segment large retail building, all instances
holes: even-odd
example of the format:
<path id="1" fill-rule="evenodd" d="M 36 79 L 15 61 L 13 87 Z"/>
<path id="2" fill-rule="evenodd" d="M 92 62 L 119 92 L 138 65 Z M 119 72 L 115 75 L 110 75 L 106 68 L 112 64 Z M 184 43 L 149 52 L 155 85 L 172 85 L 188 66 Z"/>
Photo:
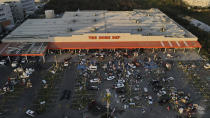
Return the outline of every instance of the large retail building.
<path id="1" fill-rule="evenodd" d="M 171 19 L 166 15 L 157 9 L 151 9 L 149 10 L 118 11 L 87 11 L 65 12 L 62 18 L 44 19 L 29 19 L 17 28 L 2 40 L 3 43 L 0 46 L 0 54 L 4 56 L 43 56 L 47 49 L 115 49 L 124 48 L 126 49 L 143 48 L 202 48 L 198 41 L 198 38 Z"/>

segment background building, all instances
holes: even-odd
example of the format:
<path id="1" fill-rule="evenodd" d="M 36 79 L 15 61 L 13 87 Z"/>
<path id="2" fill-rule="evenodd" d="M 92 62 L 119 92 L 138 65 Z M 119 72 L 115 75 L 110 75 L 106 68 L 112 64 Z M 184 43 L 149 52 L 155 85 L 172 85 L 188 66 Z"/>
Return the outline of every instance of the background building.
<path id="1" fill-rule="evenodd" d="M 36 6 L 34 0 L 0 0 L 0 2 L 10 2 L 14 1 L 18 2 L 22 5 L 24 12 L 28 15 L 34 13 L 35 9 L 36 11 Z"/>
<path id="2" fill-rule="evenodd" d="M 11 9 L 14 21 L 16 23 L 20 22 L 24 20 L 24 13 L 23 8 L 21 3 L 16 1 L 13 1 L 9 2 L 4 2 L 8 4 L 9 4 L 9 5 Z"/>
<path id="3" fill-rule="evenodd" d="M 12 24 L 14 24 L 14 22 L 11 10 L 9 4 L 0 3 L 0 21 L 1 25 L 2 23 L 6 24 L 5 23 L 9 25 Z"/>
<path id="4" fill-rule="evenodd" d="M 35 3 L 39 3 L 49 1 L 47 0 L 35 0 Z"/>
<path id="5" fill-rule="evenodd" d="M 193 6 L 196 7 L 194 6 L 201 7 L 210 7 L 210 0 L 183 0 L 185 3 L 191 6 Z"/>

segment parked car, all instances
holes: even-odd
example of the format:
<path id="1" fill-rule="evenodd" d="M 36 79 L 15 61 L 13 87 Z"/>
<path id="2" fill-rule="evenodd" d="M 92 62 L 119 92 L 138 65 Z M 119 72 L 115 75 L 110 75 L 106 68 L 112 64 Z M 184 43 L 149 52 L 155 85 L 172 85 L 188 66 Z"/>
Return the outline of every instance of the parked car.
<path id="1" fill-rule="evenodd" d="M 21 61 L 22 64 L 26 63 L 27 59 L 26 61 L 26 58 L 22 58 Z"/>
<path id="2" fill-rule="evenodd" d="M 6 60 L 1 60 L 0 63 L 0 65 L 5 65 L 6 64 Z"/>
<path id="3" fill-rule="evenodd" d="M 96 79 L 91 79 L 90 82 L 93 83 L 99 83 L 100 81 L 100 79 L 98 78 L 94 78 Z"/>
<path id="4" fill-rule="evenodd" d="M 29 109 L 29 110 L 26 111 L 26 114 L 32 117 L 35 117 L 35 111 L 33 111 Z"/>
<path id="5" fill-rule="evenodd" d="M 64 63 L 64 67 L 67 67 L 69 65 L 68 61 L 65 61 Z"/>
<path id="6" fill-rule="evenodd" d="M 153 104 L 152 96 L 148 96 L 148 104 Z"/>
<path id="7" fill-rule="evenodd" d="M 11 67 L 16 68 L 18 66 L 18 62 L 17 61 L 13 61 L 11 65 Z"/>
<path id="8" fill-rule="evenodd" d="M 122 83 L 118 83 L 114 85 L 114 88 L 117 88 L 115 89 L 119 88 L 123 88 L 124 86 L 124 84 Z"/>
<path id="9" fill-rule="evenodd" d="M 47 84 L 46 80 L 42 80 L 43 85 L 44 84 Z"/>
<path id="10" fill-rule="evenodd" d="M 24 72 L 22 73 L 24 74 L 20 75 L 20 78 L 28 78 L 29 76 L 30 75 Z"/>
<path id="11" fill-rule="evenodd" d="M 97 70 L 97 66 L 96 66 L 90 65 L 92 66 L 89 66 L 88 70 Z"/>
<path id="12" fill-rule="evenodd" d="M 131 68 L 135 69 L 137 67 L 132 63 L 128 63 L 128 64 Z"/>
<path id="13" fill-rule="evenodd" d="M 112 80 L 115 79 L 115 76 L 110 76 L 106 79 L 108 80 Z"/>
<path id="14" fill-rule="evenodd" d="M 204 65 L 205 70 L 206 69 L 210 69 L 210 64 L 208 63 Z"/>
<path id="15" fill-rule="evenodd" d="M 16 72 L 20 72 L 18 73 L 23 72 L 23 68 L 17 67 L 19 68 L 17 68 L 12 71 Z"/>
<path id="16" fill-rule="evenodd" d="M 97 86 L 89 86 L 88 89 L 91 90 L 99 90 L 99 87 Z"/>
<path id="17" fill-rule="evenodd" d="M 121 79 L 117 80 L 117 83 L 125 83 L 125 80 Z"/>
<path id="18" fill-rule="evenodd" d="M 147 93 L 148 91 L 148 90 L 145 86 L 144 88 L 144 92 Z"/>
<path id="19" fill-rule="evenodd" d="M 173 81 L 174 79 L 174 77 L 171 77 L 167 78 L 167 80 Z"/>

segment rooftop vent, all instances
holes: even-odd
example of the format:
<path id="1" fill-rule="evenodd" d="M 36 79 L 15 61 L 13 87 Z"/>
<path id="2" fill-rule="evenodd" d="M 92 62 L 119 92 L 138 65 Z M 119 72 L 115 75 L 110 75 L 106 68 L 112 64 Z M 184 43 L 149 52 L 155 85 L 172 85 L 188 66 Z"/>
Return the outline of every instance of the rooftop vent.
<path id="1" fill-rule="evenodd" d="M 140 24 L 140 20 L 136 20 L 136 23 L 139 24 Z"/>
<path id="2" fill-rule="evenodd" d="M 96 27 L 92 27 L 94 28 L 91 28 L 91 32 L 94 32 L 98 30 Z"/>
<path id="3" fill-rule="evenodd" d="M 74 20 L 71 21 L 74 23 L 78 22 L 74 19 Z"/>
<path id="4" fill-rule="evenodd" d="M 136 30 L 139 32 L 143 31 L 142 30 L 142 28 L 140 27 Z"/>
<path id="5" fill-rule="evenodd" d="M 67 32 L 73 32 L 73 29 L 71 28 L 66 29 L 69 31 Z"/>
<path id="6" fill-rule="evenodd" d="M 162 27 L 161 30 L 161 32 L 165 32 L 166 28 L 165 30 L 165 27 Z"/>
<path id="7" fill-rule="evenodd" d="M 97 22 L 97 19 L 94 19 L 93 22 Z"/>
<path id="8" fill-rule="evenodd" d="M 165 18 L 161 18 L 162 22 L 166 22 L 166 19 Z"/>

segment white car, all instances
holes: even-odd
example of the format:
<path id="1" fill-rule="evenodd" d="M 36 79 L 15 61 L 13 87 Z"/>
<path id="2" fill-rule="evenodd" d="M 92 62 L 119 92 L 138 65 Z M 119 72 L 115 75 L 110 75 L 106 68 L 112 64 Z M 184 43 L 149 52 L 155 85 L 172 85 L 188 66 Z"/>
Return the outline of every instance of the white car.
<path id="1" fill-rule="evenodd" d="M 147 93 L 148 91 L 148 90 L 145 86 L 144 88 L 144 92 Z"/>
<path id="2" fill-rule="evenodd" d="M 93 83 L 97 83 L 98 82 L 99 84 L 100 80 L 99 78 L 94 78 L 96 79 L 91 79 L 90 82 Z"/>
<path id="3" fill-rule="evenodd" d="M 6 64 L 6 60 L 1 60 L 0 63 L 0 65 L 5 65 Z"/>
<path id="4" fill-rule="evenodd" d="M 104 69 L 108 68 L 107 67 L 107 64 L 105 64 L 101 67 Z"/>
<path id="5" fill-rule="evenodd" d="M 165 95 L 166 93 L 166 91 L 162 90 L 161 90 L 157 93 L 157 97 L 158 95 L 159 97 Z"/>
<path id="6" fill-rule="evenodd" d="M 22 65 L 24 63 L 26 63 L 26 58 L 23 58 L 21 61 Z"/>
<path id="7" fill-rule="evenodd" d="M 19 62 L 16 61 L 12 62 L 11 67 L 15 68 L 16 66 L 17 68 L 18 63 Z"/>
<path id="8" fill-rule="evenodd" d="M 153 104 L 152 96 L 148 96 L 148 104 Z"/>
<path id="9" fill-rule="evenodd" d="M 210 69 L 210 64 L 208 63 L 204 65 L 205 70 L 206 69 Z"/>
<path id="10" fill-rule="evenodd" d="M 45 101 L 41 101 L 40 104 L 42 105 L 46 103 Z"/>
<path id="11" fill-rule="evenodd" d="M 112 80 L 115 79 L 115 76 L 110 76 L 106 79 L 108 80 Z"/>
<path id="12" fill-rule="evenodd" d="M 90 88 L 88 89 L 93 90 L 99 90 L 99 87 L 97 86 L 90 86 Z"/>
<path id="13" fill-rule="evenodd" d="M 47 84 L 46 80 L 42 80 L 43 85 L 44 84 Z"/>
<path id="14" fill-rule="evenodd" d="M 19 68 L 21 67 L 14 69 L 14 72 L 20 72 L 18 73 L 23 72 L 23 68 Z"/>
<path id="15" fill-rule="evenodd" d="M 51 74 L 53 74 L 57 73 L 53 70 L 49 72 L 53 73 Z"/>
<path id="16" fill-rule="evenodd" d="M 25 73 L 27 72 L 22 72 L 24 73 L 19 77 L 22 78 L 29 78 L 29 74 Z"/>
<path id="17" fill-rule="evenodd" d="M 174 57 L 170 54 L 167 54 L 167 57 L 172 58 Z"/>
<path id="18" fill-rule="evenodd" d="M 35 117 L 35 111 L 33 111 L 29 109 L 29 110 L 26 111 L 26 114 L 32 117 Z"/>
<path id="19" fill-rule="evenodd" d="M 88 70 L 97 70 L 97 66 L 91 66 L 93 65 L 89 66 Z"/>
<path id="20" fill-rule="evenodd" d="M 34 72 L 36 70 L 32 68 L 27 69 L 31 72 Z"/>
<path id="21" fill-rule="evenodd" d="M 131 75 L 131 72 L 129 71 L 126 72 L 128 73 L 126 74 Z"/>
<path id="22" fill-rule="evenodd" d="M 116 83 L 125 83 L 125 80 L 121 79 L 116 81 L 118 82 Z"/>
<path id="23" fill-rule="evenodd" d="M 115 86 L 115 88 L 123 88 L 124 86 L 124 84 L 122 83 L 117 83 Z"/>
<path id="24" fill-rule="evenodd" d="M 174 79 L 174 77 L 170 77 L 167 79 L 173 81 Z"/>
<path id="25" fill-rule="evenodd" d="M 134 64 L 130 63 L 127 64 L 132 68 L 135 69 L 136 67 Z"/>
<path id="26" fill-rule="evenodd" d="M 70 64 L 67 62 L 68 61 L 64 62 L 64 67 L 66 67 Z"/>
<path id="27" fill-rule="evenodd" d="M 26 68 L 25 73 L 29 75 L 31 75 L 35 70 L 31 68 Z"/>

